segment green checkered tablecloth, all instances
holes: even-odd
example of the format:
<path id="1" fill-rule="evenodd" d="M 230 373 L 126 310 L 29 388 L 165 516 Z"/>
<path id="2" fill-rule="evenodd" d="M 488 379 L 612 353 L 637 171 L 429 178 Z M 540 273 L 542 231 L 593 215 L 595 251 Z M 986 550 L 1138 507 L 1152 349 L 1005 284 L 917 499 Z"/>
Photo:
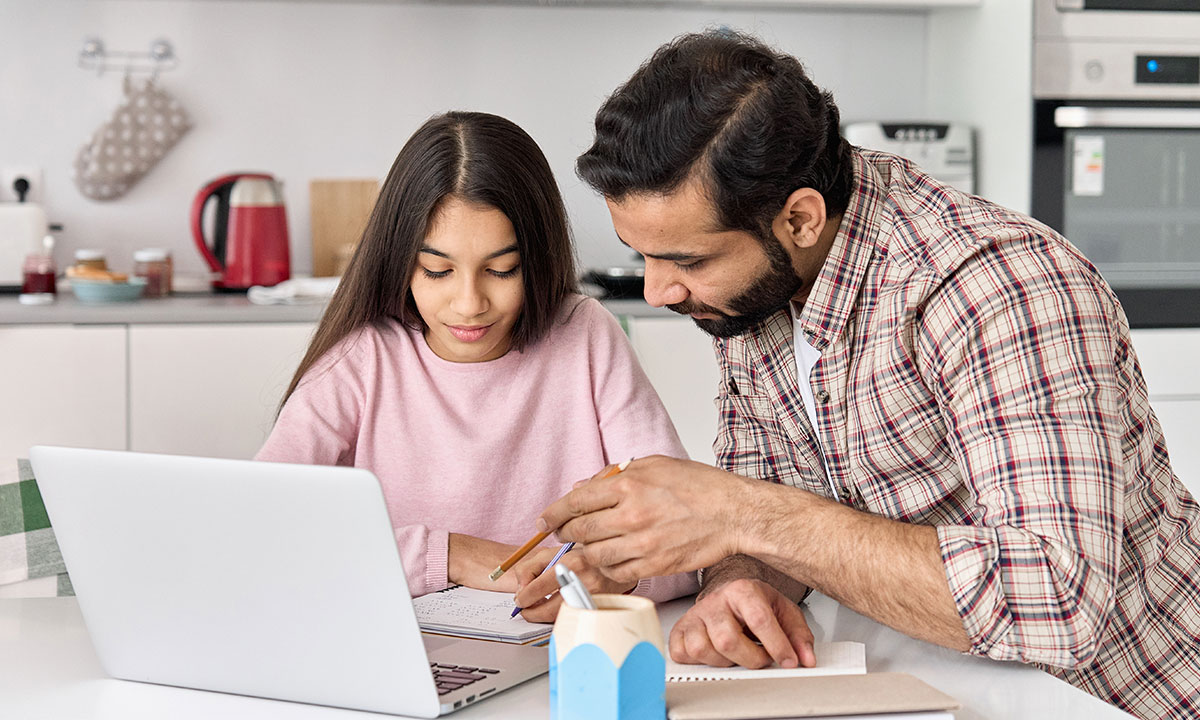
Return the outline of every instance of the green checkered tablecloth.
<path id="1" fill-rule="evenodd" d="M 74 593 L 29 461 L 18 460 L 17 480 L 0 478 L 0 597 L 70 596 Z"/>

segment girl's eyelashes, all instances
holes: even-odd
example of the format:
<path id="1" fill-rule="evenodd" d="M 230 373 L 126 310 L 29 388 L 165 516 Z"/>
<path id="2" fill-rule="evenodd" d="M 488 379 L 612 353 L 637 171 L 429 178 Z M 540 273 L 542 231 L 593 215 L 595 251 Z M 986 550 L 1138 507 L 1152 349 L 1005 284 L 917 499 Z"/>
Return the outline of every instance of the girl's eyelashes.
<path id="1" fill-rule="evenodd" d="M 498 270 L 488 269 L 487 272 L 497 278 L 504 279 L 516 276 L 520 270 L 520 265 L 517 265 L 508 270 Z M 421 270 L 424 276 L 429 279 L 434 280 L 446 277 L 451 273 L 451 269 L 440 271 L 433 271 L 422 266 Z"/>
<path id="2" fill-rule="evenodd" d="M 489 269 L 488 272 L 498 278 L 509 278 L 517 275 L 520 269 L 520 265 L 517 265 L 510 269 L 503 271 Z"/>

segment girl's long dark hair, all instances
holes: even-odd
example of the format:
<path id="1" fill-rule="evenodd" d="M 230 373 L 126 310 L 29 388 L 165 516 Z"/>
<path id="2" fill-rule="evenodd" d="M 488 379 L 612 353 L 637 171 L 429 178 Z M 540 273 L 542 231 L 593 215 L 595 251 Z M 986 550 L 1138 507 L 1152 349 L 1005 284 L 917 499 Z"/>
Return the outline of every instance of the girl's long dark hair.
<path id="1" fill-rule="evenodd" d="M 450 112 L 431 118 L 418 129 L 400 151 L 389 172 L 359 244 L 315 332 L 314 337 L 281 402 L 281 408 L 316 361 L 355 330 L 391 318 L 417 330 L 426 327 L 413 301 L 410 286 L 418 255 L 434 215 L 447 197 L 501 210 L 513 225 L 517 238 L 524 289 L 523 311 L 513 330 L 512 348 L 518 351 L 540 339 L 549 329 L 564 299 L 577 288 L 574 252 L 564 205 L 550 166 L 534 140 L 514 123 L 499 116 L 474 112 Z"/>

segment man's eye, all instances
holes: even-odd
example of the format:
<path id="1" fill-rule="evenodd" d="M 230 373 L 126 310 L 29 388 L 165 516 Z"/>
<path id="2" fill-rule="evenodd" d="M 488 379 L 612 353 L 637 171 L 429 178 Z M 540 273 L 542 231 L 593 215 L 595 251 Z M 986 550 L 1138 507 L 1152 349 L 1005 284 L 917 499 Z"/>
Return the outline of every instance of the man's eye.
<path id="1" fill-rule="evenodd" d="M 676 267 L 684 271 L 697 269 L 703 265 L 705 261 L 701 259 L 684 262 L 677 261 L 674 263 Z"/>
<path id="2" fill-rule="evenodd" d="M 450 270 L 438 271 L 432 271 L 427 268 L 422 267 L 422 271 L 425 277 L 432 279 L 437 279 L 446 277 L 450 272 Z"/>
<path id="3" fill-rule="evenodd" d="M 488 272 L 495 277 L 500 278 L 509 278 L 514 276 L 519 272 L 520 266 L 518 265 L 508 270 L 502 271 L 489 269 Z"/>

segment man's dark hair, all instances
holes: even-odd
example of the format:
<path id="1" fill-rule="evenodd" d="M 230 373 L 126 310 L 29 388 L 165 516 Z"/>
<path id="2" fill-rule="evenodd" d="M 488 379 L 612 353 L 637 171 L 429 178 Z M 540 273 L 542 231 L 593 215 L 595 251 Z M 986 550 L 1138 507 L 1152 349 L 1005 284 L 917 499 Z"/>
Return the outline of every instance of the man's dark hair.
<path id="1" fill-rule="evenodd" d="M 821 90 L 809 79 L 798 59 L 772 49 L 756 38 L 732 31 L 720 30 L 684 35 L 662 47 L 602 105 L 595 119 L 595 144 L 577 159 L 578 176 L 605 196 L 618 201 L 630 194 L 670 194 L 695 175 L 713 202 L 724 229 L 748 231 L 761 238 L 770 237 L 770 223 L 793 190 L 808 186 L 822 193 L 828 216 L 840 214 L 847 208 L 852 185 L 850 145 L 839 135 L 839 113 L 830 93 Z"/>

